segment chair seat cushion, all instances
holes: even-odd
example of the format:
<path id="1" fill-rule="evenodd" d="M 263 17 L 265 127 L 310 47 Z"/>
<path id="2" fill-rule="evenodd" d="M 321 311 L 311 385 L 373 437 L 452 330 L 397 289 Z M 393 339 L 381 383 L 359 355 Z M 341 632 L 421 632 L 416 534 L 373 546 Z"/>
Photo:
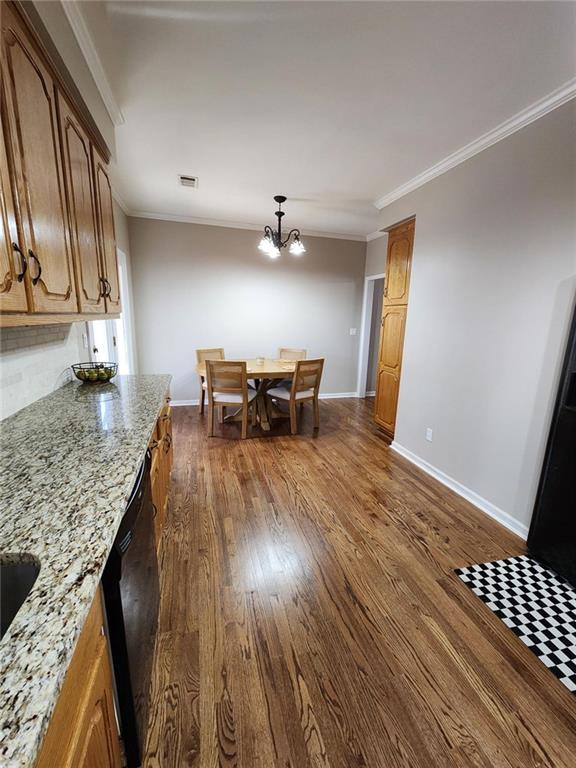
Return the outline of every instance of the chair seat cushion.
<path id="1" fill-rule="evenodd" d="M 282 387 L 274 387 L 267 390 L 267 394 L 273 397 L 280 399 L 286 400 L 290 400 L 291 395 L 291 391 L 289 389 Z M 314 389 L 308 389 L 307 390 L 303 390 L 296 393 L 296 400 L 308 399 L 314 397 Z"/>
<path id="2" fill-rule="evenodd" d="M 243 401 L 242 395 L 234 393 L 225 393 L 213 392 L 213 401 L 216 403 L 222 402 L 227 403 L 236 403 L 241 404 Z M 248 402 L 250 402 L 256 397 L 257 393 L 255 390 L 249 389 L 248 388 L 247 395 Z"/>

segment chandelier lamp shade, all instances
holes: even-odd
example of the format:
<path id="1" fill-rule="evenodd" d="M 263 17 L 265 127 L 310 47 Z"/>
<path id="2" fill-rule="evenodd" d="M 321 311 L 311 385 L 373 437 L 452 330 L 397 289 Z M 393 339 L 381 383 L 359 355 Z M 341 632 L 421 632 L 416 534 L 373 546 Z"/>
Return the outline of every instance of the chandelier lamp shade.
<path id="1" fill-rule="evenodd" d="M 294 229 L 290 230 L 284 239 L 282 235 L 282 217 L 286 214 L 281 209 L 282 204 L 286 201 L 286 197 L 282 195 L 277 195 L 273 198 L 278 204 L 278 210 L 274 213 L 278 219 L 276 231 L 266 224 L 264 229 L 264 233 L 258 247 L 261 251 L 267 254 L 270 258 L 275 259 L 279 257 L 282 249 L 289 245 L 289 252 L 295 256 L 300 256 L 306 252 L 306 250 L 301 240 L 299 229 Z"/>

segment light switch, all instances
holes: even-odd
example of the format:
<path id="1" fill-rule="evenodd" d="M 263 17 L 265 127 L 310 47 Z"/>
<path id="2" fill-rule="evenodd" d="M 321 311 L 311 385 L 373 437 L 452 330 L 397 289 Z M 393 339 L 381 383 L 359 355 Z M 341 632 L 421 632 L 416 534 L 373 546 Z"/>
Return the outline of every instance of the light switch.
<path id="1" fill-rule="evenodd" d="M 355 328 L 350 328 L 350 332 L 349 330 L 350 336 L 355 336 L 357 332 L 357 329 Z"/>
<path id="2" fill-rule="evenodd" d="M 430 442 L 432 442 L 433 438 L 433 429 L 429 427 L 427 428 L 426 429 L 426 440 Z"/>

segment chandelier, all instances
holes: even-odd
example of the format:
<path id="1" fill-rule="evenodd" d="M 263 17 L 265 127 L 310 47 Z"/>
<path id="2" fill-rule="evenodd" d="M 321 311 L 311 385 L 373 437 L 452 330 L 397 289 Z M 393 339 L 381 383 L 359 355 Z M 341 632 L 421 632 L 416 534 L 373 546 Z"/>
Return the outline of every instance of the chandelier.
<path id="1" fill-rule="evenodd" d="M 299 256 L 306 252 L 306 250 L 300 238 L 300 231 L 297 229 L 290 230 L 287 236 L 283 240 L 281 227 L 282 217 L 286 214 L 281 209 L 281 205 L 288 199 L 282 195 L 277 195 L 273 198 L 278 204 L 278 209 L 275 213 L 278 219 L 277 228 L 275 232 L 270 226 L 266 225 L 264 229 L 264 234 L 259 244 L 258 248 L 269 256 L 270 258 L 275 259 L 280 257 L 281 249 L 286 247 L 290 241 L 289 252 L 295 256 Z"/>

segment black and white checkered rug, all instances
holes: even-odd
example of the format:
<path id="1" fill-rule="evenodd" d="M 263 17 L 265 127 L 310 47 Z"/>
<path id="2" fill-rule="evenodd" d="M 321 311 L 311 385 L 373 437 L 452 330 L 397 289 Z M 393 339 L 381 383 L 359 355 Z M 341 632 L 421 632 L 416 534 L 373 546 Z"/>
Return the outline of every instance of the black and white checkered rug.
<path id="1" fill-rule="evenodd" d="M 569 583 L 527 556 L 519 556 L 498 561 L 468 566 L 455 571 L 460 578 L 522 641 L 559 679 L 572 692 L 576 692 L 576 592 Z"/>

